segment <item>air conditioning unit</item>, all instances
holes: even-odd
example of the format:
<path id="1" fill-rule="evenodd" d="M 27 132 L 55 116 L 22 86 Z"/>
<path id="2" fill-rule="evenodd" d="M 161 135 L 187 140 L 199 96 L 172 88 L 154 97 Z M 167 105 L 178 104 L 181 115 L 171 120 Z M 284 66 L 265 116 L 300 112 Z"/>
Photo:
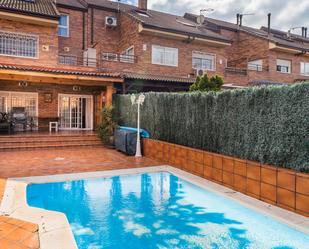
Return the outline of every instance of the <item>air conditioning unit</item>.
<path id="1" fill-rule="evenodd" d="M 117 25 L 117 18 L 112 16 L 107 16 L 105 19 L 105 25 L 108 27 L 116 27 Z"/>
<path id="2" fill-rule="evenodd" d="M 196 69 L 194 70 L 195 76 L 200 76 L 200 77 L 207 73 L 207 71 L 203 69 Z"/>

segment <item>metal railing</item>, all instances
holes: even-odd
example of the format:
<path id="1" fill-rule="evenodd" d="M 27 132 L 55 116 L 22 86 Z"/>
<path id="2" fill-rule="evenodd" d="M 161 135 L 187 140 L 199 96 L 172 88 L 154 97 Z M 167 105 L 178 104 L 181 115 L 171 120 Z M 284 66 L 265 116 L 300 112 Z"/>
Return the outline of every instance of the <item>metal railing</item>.
<path id="1" fill-rule="evenodd" d="M 102 52 L 102 60 L 105 61 L 117 62 L 130 63 L 137 63 L 137 56 L 133 55 L 126 54 L 122 54 L 110 52 Z"/>
<path id="2" fill-rule="evenodd" d="M 104 62 L 108 62 L 129 63 L 137 63 L 137 56 L 125 54 L 121 54 L 108 52 L 102 52 L 100 58 L 78 57 L 80 56 L 71 55 L 59 54 L 58 57 L 58 63 L 62 65 L 78 66 L 95 67 L 99 68 L 104 67 Z"/>
<path id="3" fill-rule="evenodd" d="M 227 67 L 225 69 L 226 74 L 227 73 L 242 75 L 247 75 L 247 69 L 243 68 Z"/>
<path id="4" fill-rule="evenodd" d="M 97 67 L 98 66 L 97 59 L 93 58 L 85 57 L 80 57 L 73 55 L 67 55 L 62 54 L 58 55 L 58 63 L 62 65 L 79 66 L 93 67 Z"/>

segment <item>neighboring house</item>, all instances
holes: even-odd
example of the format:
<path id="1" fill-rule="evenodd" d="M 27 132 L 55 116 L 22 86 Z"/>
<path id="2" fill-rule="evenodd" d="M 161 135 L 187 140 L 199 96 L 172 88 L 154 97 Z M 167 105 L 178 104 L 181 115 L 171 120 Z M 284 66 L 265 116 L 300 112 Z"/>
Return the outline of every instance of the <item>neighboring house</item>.
<path id="1" fill-rule="evenodd" d="M 61 15 L 60 26 L 66 29 L 59 39 L 59 50 L 61 54 L 61 59 L 68 64 L 83 62 L 83 54 L 87 53 L 91 56 L 90 60 L 99 61 L 100 70 L 111 72 L 121 72 L 125 84 L 116 85 L 118 91 L 127 92 L 152 91 L 186 91 L 195 79 L 197 70 L 211 74 L 218 74 L 223 76 L 226 65 L 226 59 L 225 48 L 231 45 L 231 40 L 203 27 L 198 27 L 196 23 L 181 17 L 147 9 L 147 0 L 140 0 L 138 7 L 120 3 L 102 0 L 87 0 L 83 2 L 68 0 L 57 0 L 57 8 Z"/>
<path id="2" fill-rule="evenodd" d="M 270 22 L 270 13 L 268 19 L 268 27 L 261 27 L 261 29 L 255 29 L 250 27 L 242 26 L 239 18 L 236 24 L 210 18 L 206 18 L 204 24 L 205 27 L 232 40 L 232 45 L 228 47 L 226 53 L 228 58 L 227 67 L 225 70 L 225 81 L 229 83 L 234 83 L 239 85 L 262 84 L 286 84 L 301 81 L 309 80 L 309 39 L 307 36 L 307 28 L 303 27 L 301 36 L 287 32 L 271 29 Z M 187 13 L 184 17 L 192 21 L 196 20 L 196 15 Z"/>

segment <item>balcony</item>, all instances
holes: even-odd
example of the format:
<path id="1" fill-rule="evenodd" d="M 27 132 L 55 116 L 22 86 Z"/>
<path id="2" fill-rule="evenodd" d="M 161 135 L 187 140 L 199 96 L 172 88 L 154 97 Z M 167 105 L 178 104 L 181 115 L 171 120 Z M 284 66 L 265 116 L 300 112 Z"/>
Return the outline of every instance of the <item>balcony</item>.
<path id="1" fill-rule="evenodd" d="M 247 69 L 243 68 L 230 67 L 226 67 L 225 69 L 225 73 L 240 75 L 245 75 L 243 76 L 247 75 L 248 71 L 247 73 Z"/>
<path id="2" fill-rule="evenodd" d="M 121 54 L 108 52 L 102 52 L 100 56 L 96 58 L 86 57 L 88 56 L 83 57 L 72 55 L 59 54 L 58 57 L 58 64 L 60 65 L 78 67 L 90 68 L 97 70 L 121 70 L 125 67 L 129 66 L 129 67 L 133 66 L 130 64 L 136 64 L 137 62 L 137 56 L 125 54 Z"/>

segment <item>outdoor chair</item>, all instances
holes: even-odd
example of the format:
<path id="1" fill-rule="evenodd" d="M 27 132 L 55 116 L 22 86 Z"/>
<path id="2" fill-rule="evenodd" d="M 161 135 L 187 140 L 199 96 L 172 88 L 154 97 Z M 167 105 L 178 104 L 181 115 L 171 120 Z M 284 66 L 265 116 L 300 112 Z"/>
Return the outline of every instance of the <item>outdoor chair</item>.
<path id="1" fill-rule="evenodd" d="M 14 130 L 16 130 L 20 131 L 20 126 L 22 127 L 22 131 L 25 131 L 27 128 L 27 115 L 24 107 L 15 107 L 12 109 L 11 116 L 12 124 L 14 128 Z"/>
<path id="2" fill-rule="evenodd" d="M 11 134 L 11 130 L 12 126 L 11 122 L 9 121 L 9 117 L 8 113 L 2 112 L 0 112 L 0 133 Z"/>

